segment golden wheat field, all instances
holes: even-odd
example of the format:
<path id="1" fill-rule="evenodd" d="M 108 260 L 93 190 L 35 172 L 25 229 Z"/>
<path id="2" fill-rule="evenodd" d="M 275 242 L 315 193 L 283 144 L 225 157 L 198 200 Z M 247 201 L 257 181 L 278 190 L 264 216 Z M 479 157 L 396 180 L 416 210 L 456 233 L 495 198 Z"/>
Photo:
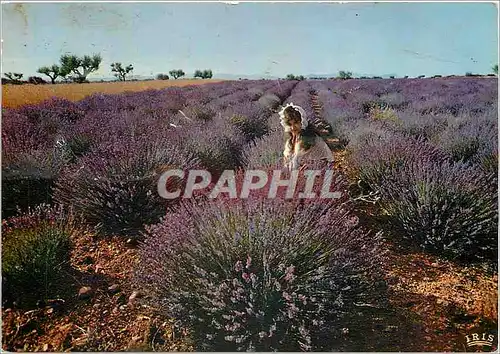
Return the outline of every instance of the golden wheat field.
<path id="1" fill-rule="evenodd" d="M 55 97 L 65 98 L 72 101 L 76 101 L 96 92 L 108 94 L 115 94 L 125 92 L 134 92 L 152 89 L 159 89 L 172 86 L 184 86 L 218 82 L 223 80 L 205 80 L 187 79 L 185 80 L 159 80 L 139 81 L 117 82 L 97 82 L 82 84 L 77 84 L 73 83 L 50 85 L 52 84 L 40 85 L 27 84 L 19 85 L 2 85 L 2 106 L 12 108 L 27 104 L 35 104 L 50 98 Z"/>

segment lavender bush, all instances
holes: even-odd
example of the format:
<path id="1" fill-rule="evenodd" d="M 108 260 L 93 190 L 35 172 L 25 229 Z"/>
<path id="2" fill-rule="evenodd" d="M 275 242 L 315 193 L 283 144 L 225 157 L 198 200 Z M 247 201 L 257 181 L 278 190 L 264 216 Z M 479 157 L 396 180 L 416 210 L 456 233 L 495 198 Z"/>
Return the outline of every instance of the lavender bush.
<path id="1" fill-rule="evenodd" d="M 402 93 L 398 92 L 391 92 L 381 95 L 379 98 L 379 100 L 383 105 L 392 109 L 401 110 L 405 108 L 408 103 L 406 99 Z"/>
<path id="2" fill-rule="evenodd" d="M 177 141 L 179 145 L 198 155 L 205 165 L 218 171 L 228 168 L 235 168 L 242 165 L 240 159 L 243 145 L 266 132 L 269 112 L 264 110 L 258 103 L 248 104 L 252 95 L 259 92 L 271 94 L 277 90 L 277 83 L 253 81 L 249 84 L 236 82 L 128 93 L 117 95 L 94 94 L 77 103 L 58 99 L 49 100 L 40 104 L 4 111 L 2 138 L 2 164 L 4 171 L 4 180 L 3 210 L 11 214 L 20 206 L 24 209 L 31 205 L 52 200 L 52 187 L 62 167 L 68 166 L 67 172 L 76 169 L 70 164 L 78 164 L 78 159 L 92 152 L 95 159 L 111 145 L 123 145 L 122 141 L 163 139 L 167 141 Z M 207 126 L 194 124 L 179 113 L 180 108 L 190 115 L 194 112 Z M 64 142 L 60 150 L 64 150 L 64 159 L 54 157 L 54 146 L 58 142 Z M 228 119 L 234 114 L 243 115 L 245 119 L 237 119 L 234 127 Z M 231 104 L 230 110 L 219 111 L 223 100 Z M 215 120 L 210 123 L 202 119 Z M 229 115 L 221 117 L 225 111 Z M 205 135 L 207 129 L 212 132 Z M 23 204 L 23 200 L 30 201 Z"/>
<path id="3" fill-rule="evenodd" d="M 2 177 L 2 213 L 4 217 L 12 216 L 19 210 L 24 211 L 39 204 L 52 202 L 52 194 L 55 182 L 61 171 L 69 162 L 73 156 L 72 152 L 65 145 L 59 145 L 56 139 L 53 147 L 44 149 L 34 150 L 24 153 L 19 153 L 15 158 L 7 162 L 3 160 Z"/>
<path id="4" fill-rule="evenodd" d="M 421 137 L 427 140 L 432 141 L 444 131 L 448 124 L 448 120 L 450 117 L 446 115 L 424 115 L 410 109 L 398 112 L 398 116 L 402 123 L 400 126 L 395 129 L 396 131 L 413 136 L 417 138 Z"/>
<path id="5" fill-rule="evenodd" d="M 234 114 L 230 119 L 231 123 L 238 128 L 245 137 L 247 141 L 251 141 L 257 138 L 259 138 L 266 134 L 268 130 L 267 124 L 266 117 L 260 117 L 250 118 L 246 116 L 238 114 Z"/>
<path id="6" fill-rule="evenodd" d="M 357 172 L 360 180 L 369 186 L 373 189 L 378 189 L 385 176 L 389 174 L 397 174 L 399 170 L 408 164 L 417 161 L 428 161 L 438 165 L 447 160 L 448 156 L 422 138 L 415 138 L 389 132 L 380 131 L 381 135 L 367 135 L 364 139 L 360 139 L 356 145 L 350 145 L 350 160 Z"/>
<path id="7" fill-rule="evenodd" d="M 376 302 L 382 306 L 380 284 L 376 280 L 382 258 L 379 235 L 368 235 L 357 227 L 357 219 L 349 212 L 349 208 L 338 204 L 301 206 L 297 201 L 267 200 L 263 202 L 257 199 L 228 205 L 223 202 L 185 203 L 174 213 L 168 214 L 161 223 L 147 228 L 146 238 L 140 249 L 141 262 L 137 274 L 137 279 L 165 316 L 176 318 L 182 326 L 189 327 L 197 350 L 233 351 L 246 350 L 262 351 L 333 350 L 340 347 L 342 329 L 357 325 L 350 317 L 363 310 L 358 304 Z"/>
<path id="8" fill-rule="evenodd" d="M 396 170 L 386 172 L 380 185 L 381 197 L 381 205 L 387 214 L 392 225 L 403 231 L 403 237 L 424 250 L 454 259 L 469 260 L 485 259 L 497 260 L 498 207 L 497 202 L 498 180 L 495 172 L 489 174 L 462 163 L 443 162 L 437 163 L 432 159 L 407 161 Z"/>
<path id="9" fill-rule="evenodd" d="M 21 114 L 24 115 L 30 120 L 34 122 L 43 124 L 50 121 L 61 122 L 73 122 L 84 118 L 86 112 L 80 108 L 78 104 L 65 99 L 55 97 L 39 104 L 25 105 L 16 110 Z"/>
<path id="10" fill-rule="evenodd" d="M 212 120 L 216 115 L 217 114 L 216 110 L 211 107 L 210 106 L 205 104 L 206 105 L 191 105 L 187 108 L 184 110 L 186 115 L 193 120 L 208 121 Z"/>
<path id="11" fill-rule="evenodd" d="M 482 170 L 486 173 L 492 173 L 496 174 L 498 171 L 498 141 L 489 141 L 485 142 L 484 146 L 477 152 L 470 162 L 473 166 L 477 166 L 478 168 Z"/>
<path id="12" fill-rule="evenodd" d="M 384 83 L 379 82 L 377 90 L 361 80 L 334 88 L 342 93 L 342 102 L 358 103 L 359 117 L 348 124 L 342 120 L 338 127 L 343 127 L 348 145 L 348 159 L 358 173 L 360 180 L 380 193 L 380 204 L 384 209 L 391 224 L 405 240 L 427 251 L 450 258 L 463 260 L 482 259 L 494 259 L 496 251 L 497 206 L 496 202 L 497 184 L 498 148 L 496 141 L 497 120 L 496 103 L 492 96 L 496 90 L 493 80 L 434 80 L 406 81 L 391 87 L 390 82 Z M 366 107 L 373 107 L 373 102 L 382 102 L 395 109 L 401 124 L 386 124 L 382 121 L 368 122 L 364 120 Z M 332 107 L 325 104 L 326 112 L 335 110 L 338 105 Z M 326 82 L 325 86 L 334 87 Z M 456 164 L 452 161 L 463 161 Z"/>
<path id="13" fill-rule="evenodd" d="M 100 226 L 105 233 L 114 233 L 132 236 L 137 236 L 143 225 L 156 222 L 166 211 L 168 201 L 160 197 L 157 191 L 157 183 L 161 173 L 169 169 L 187 169 L 192 168 L 197 164 L 196 160 L 186 153 L 160 139 L 154 139 L 146 142 L 139 140 L 128 140 L 119 144 L 115 142 L 79 159 L 77 163 L 67 168 L 58 180 L 55 188 L 54 199 L 62 204 L 72 206 L 76 212 L 81 213 L 87 221 L 94 225 Z"/>
<path id="14" fill-rule="evenodd" d="M 280 102 L 280 98 L 277 96 L 273 94 L 265 94 L 258 99 L 258 103 L 262 106 L 267 109 L 272 110 L 276 109 L 279 106 Z"/>
<path id="15" fill-rule="evenodd" d="M 63 100 L 45 101 L 38 106 L 26 106 L 19 109 L 7 110 L 3 113 L 2 132 L 2 209 L 4 218 L 14 215 L 18 208 L 24 211 L 41 203 L 50 203 L 52 198 L 52 189 L 55 181 L 60 171 L 72 158 L 72 152 L 60 143 L 60 132 L 72 124 L 73 120 L 81 119 L 80 112 L 73 103 Z"/>
<path id="16" fill-rule="evenodd" d="M 203 124 L 192 124 L 186 129 L 181 129 L 172 133 L 171 138 L 171 142 L 175 145 L 183 148 L 199 160 L 204 168 L 216 175 L 227 169 L 236 169 L 243 166 L 243 147 L 246 143 L 246 139 L 238 129 L 227 120 L 221 118 L 217 118 L 207 126 Z"/>
<path id="17" fill-rule="evenodd" d="M 264 95 L 265 91 L 263 88 L 257 87 L 251 87 L 248 89 L 248 93 L 252 96 L 250 97 L 251 101 L 255 101 L 259 99 L 260 97 Z"/>
<path id="18" fill-rule="evenodd" d="M 497 143 L 498 134 L 497 112 L 490 111 L 486 114 L 473 116 L 467 115 L 463 115 L 458 119 L 450 120 L 448 127 L 440 135 L 434 139 L 439 146 L 451 156 L 454 161 L 462 161 L 466 162 L 474 160 L 478 154 L 483 153 L 487 150 L 492 153 L 496 150 L 492 145 Z"/>
<path id="19" fill-rule="evenodd" d="M 277 129 L 267 135 L 248 145 L 248 146 L 245 150 L 245 160 L 248 168 L 252 169 L 257 168 L 265 168 L 277 166 L 282 166 L 284 141 L 285 141 L 283 133 L 281 130 Z"/>
<path id="20" fill-rule="evenodd" d="M 60 207 L 51 207 L 47 205 L 41 205 L 22 214 L 3 221 L 2 230 L 2 291 L 3 303 L 16 301 L 19 306 L 32 306 L 37 300 L 52 299 L 62 295 L 58 293 L 65 288 L 66 267 L 69 262 L 70 237 L 76 232 L 77 226 L 71 214 L 66 210 Z"/>

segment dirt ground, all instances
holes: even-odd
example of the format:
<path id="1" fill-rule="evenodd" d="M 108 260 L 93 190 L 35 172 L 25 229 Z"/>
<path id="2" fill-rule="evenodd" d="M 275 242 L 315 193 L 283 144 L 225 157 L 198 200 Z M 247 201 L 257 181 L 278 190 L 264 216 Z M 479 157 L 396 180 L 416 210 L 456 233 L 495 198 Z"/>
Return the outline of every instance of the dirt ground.
<path id="1" fill-rule="evenodd" d="M 73 272 L 67 276 L 72 282 L 72 295 L 62 301 L 55 299 L 34 310 L 6 309 L 2 310 L 3 349 L 9 351 L 187 351 L 193 350 L 187 333 L 174 328 L 174 320 L 161 319 L 156 309 L 147 305 L 147 294 L 137 293 L 131 281 L 135 265 L 138 261 L 136 248 L 127 244 L 123 238 L 97 238 L 89 233 L 75 236 L 71 260 Z M 371 330 L 364 335 L 364 343 L 358 343 L 360 350 L 389 351 L 466 351 L 464 335 L 476 332 L 478 328 L 496 331 L 497 315 L 497 275 L 489 275 L 480 269 L 463 267 L 420 253 L 404 254 L 392 247 L 385 272 L 389 290 L 389 299 L 392 307 L 389 321 L 374 322 Z M 79 296 L 79 289 L 85 287 L 92 289 L 84 299 Z"/>

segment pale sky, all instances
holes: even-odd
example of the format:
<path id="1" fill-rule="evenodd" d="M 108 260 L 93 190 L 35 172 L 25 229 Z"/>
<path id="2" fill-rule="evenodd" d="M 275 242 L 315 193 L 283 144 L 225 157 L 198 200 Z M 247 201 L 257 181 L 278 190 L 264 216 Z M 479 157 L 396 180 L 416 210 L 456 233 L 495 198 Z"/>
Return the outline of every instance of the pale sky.
<path id="1" fill-rule="evenodd" d="M 80 55 L 101 52 L 103 60 L 99 71 L 88 78 L 111 77 L 110 64 L 116 61 L 134 65 L 134 74 L 151 76 L 181 67 L 189 75 L 196 69 L 212 69 L 216 78 L 218 74 L 284 76 L 289 73 L 300 74 L 334 74 L 341 70 L 349 70 L 356 74 L 412 76 L 441 74 L 490 73 L 492 66 L 498 62 L 498 10 L 494 3 L 367 3 L 363 4 L 275 3 L 241 3 L 234 5 L 219 3 L 29 3 L 29 4 L 2 4 L 3 72 L 23 72 L 25 78 L 36 74 L 37 67 L 57 63 L 61 54 L 68 52 Z"/>

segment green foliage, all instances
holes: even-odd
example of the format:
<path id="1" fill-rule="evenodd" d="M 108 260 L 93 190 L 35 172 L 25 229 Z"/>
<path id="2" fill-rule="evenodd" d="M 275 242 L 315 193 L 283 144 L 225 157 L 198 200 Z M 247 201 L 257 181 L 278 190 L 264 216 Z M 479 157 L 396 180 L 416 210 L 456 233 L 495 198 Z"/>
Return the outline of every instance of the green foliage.
<path id="1" fill-rule="evenodd" d="M 204 77 L 205 79 L 209 79 L 213 77 L 213 74 L 211 69 L 207 69 L 209 70 L 205 70 L 203 71 Z"/>
<path id="2" fill-rule="evenodd" d="M 2 236 L 2 273 L 4 290 L 3 291 L 4 299 L 15 301 L 22 306 L 31 306 L 36 301 L 42 299 L 52 299 L 60 296 L 60 291 L 64 291 L 65 274 L 69 261 L 70 238 L 77 228 L 72 215 L 59 208 L 51 208 L 44 204 L 24 214 L 4 221 Z"/>
<path id="3" fill-rule="evenodd" d="M 297 76 L 296 76 L 293 74 L 288 74 L 286 77 L 287 80 L 295 80 L 300 81 L 305 80 L 305 77 L 303 75 Z"/>
<path id="4" fill-rule="evenodd" d="M 98 70 L 99 66 L 102 61 L 102 58 L 100 54 L 95 54 L 91 56 L 87 55 L 80 57 L 70 54 L 65 54 L 60 57 L 61 69 L 64 73 L 73 74 L 71 78 L 74 82 L 82 83 L 87 81 L 87 76 L 91 73 Z"/>
<path id="5" fill-rule="evenodd" d="M 161 74 L 157 74 L 156 79 L 159 80 L 169 80 L 169 76 L 166 74 L 165 74 L 159 73 Z"/>
<path id="6" fill-rule="evenodd" d="M 169 74 L 175 79 L 177 79 L 183 76 L 185 76 L 185 72 L 181 69 L 175 69 L 177 70 L 173 70 L 169 71 Z"/>
<path id="7" fill-rule="evenodd" d="M 4 74 L 6 78 L 11 82 L 9 83 L 18 84 L 22 84 L 21 77 L 22 79 L 23 75 L 22 73 L 15 73 L 9 72 Z"/>
<path id="8" fill-rule="evenodd" d="M 494 74 L 498 75 L 498 64 L 495 64 L 492 68 Z"/>
<path id="9" fill-rule="evenodd" d="M 2 216 L 5 217 L 15 215 L 17 210 L 25 210 L 34 204 L 44 203 L 48 203 L 52 201 L 52 193 L 55 183 L 55 178 L 47 176 L 33 176 L 29 177 L 9 178 L 2 177 Z"/>
<path id="10" fill-rule="evenodd" d="M 337 78 L 345 80 L 348 79 L 353 79 L 352 72 L 341 70 L 340 70 Z"/>
<path id="11" fill-rule="evenodd" d="M 205 79 L 209 79 L 213 77 L 213 74 L 211 69 L 206 70 L 200 71 L 202 70 L 196 70 L 194 74 L 194 77 L 197 78 Z"/>
<path id="12" fill-rule="evenodd" d="M 36 76 L 30 76 L 28 79 L 28 83 L 37 85 L 40 84 L 46 84 L 47 82 L 40 77 Z"/>
<path id="13" fill-rule="evenodd" d="M 131 64 L 124 68 L 120 62 L 116 62 L 111 64 L 111 71 L 114 72 L 114 76 L 117 77 L 119 81 L 126 81 L 126 75 L 128 75 L 132 70 L 133 72 L 133 68 L 132 64 Z"/>
<path id="14" fill-rule="evenodd" d="M 47 76 L 51 79 L 51 83 L 55 85 L 55 82 L 58 77 L 62 77 L 63 78 L 69 74 L 69 71 L 65 71 L 67 70 L 67 68 L 63 69 L 63 68 L 56 64 L 55 64 L 51 66 L 43 66 L 38 69 L 37 72 L 43 74 Z"/>

